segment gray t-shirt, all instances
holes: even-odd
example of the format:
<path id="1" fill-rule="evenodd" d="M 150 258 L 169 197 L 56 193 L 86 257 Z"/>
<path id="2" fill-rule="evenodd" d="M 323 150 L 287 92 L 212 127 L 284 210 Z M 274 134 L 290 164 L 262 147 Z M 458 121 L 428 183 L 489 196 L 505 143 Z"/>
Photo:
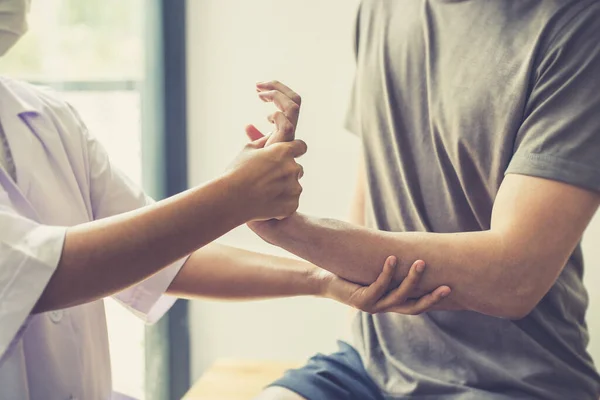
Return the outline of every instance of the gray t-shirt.
<path id="1" fill-rule="evenodd" d="M 363 138 L 369 187 L 366 213 L 368 226 L 387 231 L 459 232 L 489 230 L 493 202 L 506 172 L 542 177 L 600 191 L 600 2 L 556 0 L 364 0 L 361 6 L 357 26 L 357 70 L 347 127 Z M 588 300 L 582 281 L 583 261 L 579 246 L 550 291 L 529 316 L 516 322 L 471 312 L 433 312 L 417 317 L 388 314 L 373 316 L 363 313 L 355 320 L 354 343 L 371 375 L 389 399 L 486 399 L 514 399 L 599 400 L 600 379 L 586 350 L 589 338 L 584 319 Z"/>

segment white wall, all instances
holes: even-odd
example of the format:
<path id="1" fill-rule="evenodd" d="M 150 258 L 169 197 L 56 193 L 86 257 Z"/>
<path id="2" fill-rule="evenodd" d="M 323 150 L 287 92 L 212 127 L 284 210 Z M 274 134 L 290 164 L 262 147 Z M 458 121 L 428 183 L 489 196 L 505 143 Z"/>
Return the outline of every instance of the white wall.
<path id="1" fill-rule="evenodd" d="M 254 87 L 256 81 L 277 79 L 287 83 L 302 95 L 304 102 L 298 136 L 309 143 L 309 154 L 303 158 L 306 173 L 303 182 L 305 190 L 301 206 L 303 212 L 342 219 L 346 217 L 355 174 L 359 141 L 342 129 L 354 65 L 351 37 L 357 1 L 351 0 L 309 0 L 297 1 L 256 0 L 250 1 L 190 0 L 188 4 L 189 48 L 189 116 L 191 185 L 198 184 L 221 173 L 246 141 L 243 127 L 249 123 L 256 123 L 259 128 L 270 129 L 266 117 L 273 110 L 257 99 Z M 301 360 L 318 351 L 335 350 L 335 340 L 348 330 L 348 313 L 344 307 L 322 299 L 299 298 L 266 302 L 241 304 L 224 304 L 205 302 L 194 302 L 191 307 L 193 376 L 198 377 L 206 366 L 216 357 L 233 357 L 263 359 Z M 267 251 L 274 250 L 241 228 L 225 238 L 225 242 Z"/>
<path id="2" fill-rule="evenodd" d="M 346 217 L 355 174 L 355 165 L 358 154 L 358 142 L 341 128 L 353 73 L 352 32 L 357 0 L 312 0 L 296 1 L 257 0 L 249 1 L 189 0 L 188 4 L 189 16 L 189 112 L 191 185 L 201 183 L 221 173 L 245 142 L 243 127 L 248 123 L 256 123 L 268 130 L 268 125 L 259 116 L 270 114 L 270 108 L 257 101 L 254 91 L 254 82 L 269 79 L 281 79 L 302 94 L 304 102 L 298 135 L 309 143 L 309 154 L 302 159 L 306 172 L 301 210 L 308 213 L 342 219 Z M 289 299 L 268 302 L 237 304 L 194 302 L 191 307 L 193 377 L 197 378 L 216 357 L 295 360 L 305 358 L 317 351 L 335 350 L 335 339 L 348 333 L 348 314 L 343 306 L 319 299 Z M 588 284 L 600 282 L 600 217 L 592 227 L 587 238 Z M 593 288 L 591 294 L 593 305 L 588 318 L 595 340 L 591 346 L 596 358 L 600 363 L 600 289 Z M 275 251 L 241 228 L 225 238 L 225 242 L 266 251 Z"/>
<path id="3" fill-rule="evenodd" d="M 583 244 L 584 256 L 586 268 L 584 279 L 590 298 L 590 307 L 587 314 L 587 321 L 590 332 L 591 338 L 589 350 L 596 363 L 597 368 L 600 369 L 600 212 L 597 212 L 586 232 L 584 236 Z"/>

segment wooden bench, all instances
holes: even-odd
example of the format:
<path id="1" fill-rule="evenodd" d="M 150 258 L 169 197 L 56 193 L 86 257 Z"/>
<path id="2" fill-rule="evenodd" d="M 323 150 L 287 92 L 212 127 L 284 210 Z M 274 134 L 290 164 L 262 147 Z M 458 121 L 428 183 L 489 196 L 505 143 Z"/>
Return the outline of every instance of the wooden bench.
<path id="1" fill-rule="evenodd" d="M 269 384 L 283 375 L 286 370 L 300 367 L 303 363 L 258 361 L 219 360 L 206 372 L 183 398 L 183 400 L 250 400 L 259 394 Z"/>

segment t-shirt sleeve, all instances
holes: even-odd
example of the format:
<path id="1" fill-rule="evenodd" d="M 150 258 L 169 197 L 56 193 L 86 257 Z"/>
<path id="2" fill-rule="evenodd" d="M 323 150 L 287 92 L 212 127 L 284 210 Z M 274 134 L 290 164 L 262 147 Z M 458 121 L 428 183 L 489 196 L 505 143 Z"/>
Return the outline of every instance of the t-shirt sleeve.
<path id="1" fill-rule="evenodd" d="M 600 4 L 596 2 L 579 12 L 553 37 L 535 69 L 530 95 L 526 104 L 524 121 L 517 134 L 513 157 L 505 173 L 523 174 L 559 181 L 600 192 Z"/>
<path id="2" fill-rule="evenodd" d="M 355 76 L 350 96 L 350 100 L 344 122 L 344 128 L 353 134 L 359 136 L 361 135 L 360 124 L 360 116 L 359 112 L 360 110 L 357 93 L 357 80 Z M 355 24 L 353 48 L 354 46 L 355 61 L 358 62 L 359 52 L 360 30 L 361 6 L 359 6 Z"/>

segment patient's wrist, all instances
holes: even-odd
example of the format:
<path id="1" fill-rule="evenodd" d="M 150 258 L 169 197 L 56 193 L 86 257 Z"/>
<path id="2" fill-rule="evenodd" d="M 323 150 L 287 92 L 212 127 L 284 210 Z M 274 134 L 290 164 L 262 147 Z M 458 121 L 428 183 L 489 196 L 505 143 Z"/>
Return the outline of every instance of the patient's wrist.
<path id="1" fill-rule="evenodd" d="M 296 213 L 291 216 L 282 220 L 272 220 L 248 223 L 248 226 L 258 235 L 264 240 L 271 244 L 278 246 L 282 245 L 290 240 L 297 240 L 293 237 L 297 236 L 300 227 L 299 223 L 301 219 Z"/>

